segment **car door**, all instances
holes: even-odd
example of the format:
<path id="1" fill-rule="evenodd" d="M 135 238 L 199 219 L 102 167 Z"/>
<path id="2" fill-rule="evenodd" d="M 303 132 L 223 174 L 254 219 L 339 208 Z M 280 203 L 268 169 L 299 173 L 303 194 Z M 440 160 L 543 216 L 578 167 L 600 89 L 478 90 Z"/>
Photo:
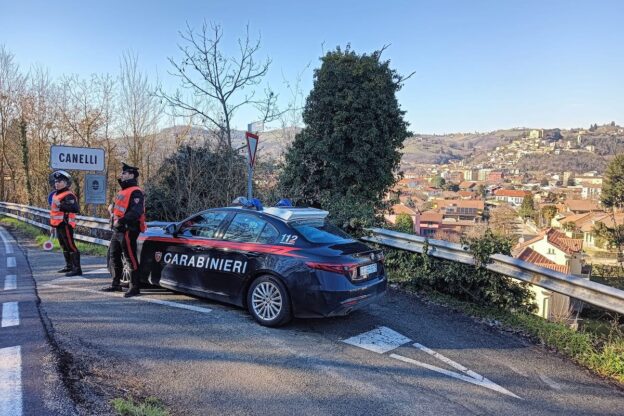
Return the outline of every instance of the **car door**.
<path id="1" fill-rule="evenodd" d="M 168 253 L 164 253 L 163 258 L 167 266 L 163 270 L 163 278 L 173 282 L 177 285 L 196 291 L 206 290 L 211 291 L 211 284 L 207 279 L 206 266 L 214 256 L 212 243 L 221 225 L 228 214 L 227 211 L 208 211 L 185 220 L 180 226 L 174 243 L 169 246 Z"/>
<path id="2" fill-rule="evenodd" d="M 254 274 L 258 264 L 259 256 L 264 255 L 258 249 L 264 244 L 272 243 L 277 240 L 279 234 L 276 228 L 265 220 L 254 214 L 241 212 L 236 214 L 227 227 L 221 239 L 223 242 L 222 247 L 218 248 L 219 257 L 223 259 L 222 266 L 215 270 L 214 279 L 220 291 L 227 293 L 233 297 L 238 296 L 246 280 Z"/>

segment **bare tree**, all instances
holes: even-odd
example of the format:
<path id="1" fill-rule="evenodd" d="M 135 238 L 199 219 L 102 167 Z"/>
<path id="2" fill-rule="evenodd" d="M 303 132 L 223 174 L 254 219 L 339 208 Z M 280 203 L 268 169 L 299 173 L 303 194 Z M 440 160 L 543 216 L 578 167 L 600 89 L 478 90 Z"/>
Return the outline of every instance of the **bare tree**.
<path id="1" fill-rule="evenodd" d="M 189 93 L 186 97 L 178 90 L 173 94 L 168 94 L 159 89 L 158 95 L 168 103 L 177 115 L 200 117 L 204 125 L 214 132 L 217 144 L 218 154 L 225 158 L 226 174 L 221 180 L 224 199 L 232 199 L 238 172 L 235 166 L 232 121 L 236 111 L 245 106 L 254 106 L 260 113 L 260 121 L 265 122 L 275 119 L 279 114 L 276 103 L 278 97 L 269 89 L 264 89 L 264 98 L 258 99 L 254 88 L 260 84 L 267 73 L 271 62 L 269 58 L 262 60 L 256 59 L 260 49 L 260 39 L 252 40 L 249 33 L 249 26 L 246 27 L 244 38 L 238 40 L 238 52 L 236 56 L 229 57 L 224 54 L 222 42 L 223 32 L 221 26 L 204 22 L 201 29 L 197 31 L 187 25 L 186 32 L 179 32 L 184 44 L 178 45 L 182 56 L 181 62 L 168 58 L 173 68 L 169 73 L 180 80 L 182 88 Z"/>
<path id="2" fill-rule="evenodd" d="M 4 45 L 0 45 L 0 153 L 0 198 L 5 201 L 9 199 L 5 183 L 5 179 L 8 173 L 12 180 L 12 194 L 15 196 L 16 162 L 11 160 L 19 153 L 9 140 L 9 131 L 12 123 L 16 123 L 20 115 L 20 101 L 26 81 L 26 77 L 20 73 L 19 66 L 14 60 L 14 55 L 7 50 Z"/>
<path id="3" fill-rule="evenodd" d="M 236 111 L 247 104 L 256 105 L 274 100 L 274 96 L 271 92 L 264 100 L 255 100 L 255 90 L 249 88 L 257 86 L 268 72 L 271 60 L 258 61 L 256 57 L 260 49 L 260 39 L 254 41 L 250 39 L 249 26 L 246 27 L 245 37 L 238 40 L 239 51 L 237 56 L 227 58 L 222 51 L 222 43 L 223 31 L 221 26 L 204 22 L 199 32 L 187 25 L 186 32 L 179 32 L 184 44 L 178 46 L 184 58 L 178 63 L 172 58 L 168 58 L 173 68 L 169 73 L 179 79 L 183 88 L 191 93 L 191 99 L 185 98 L 179 90 L 173 95 L 159 91 L 159 95 L 163 98 L 183 115 L 199 115 L 206 125 L 217 130 L 219 138 L 223 139 L 228 147 L 232 148 L 232 119 Z M 270 105 L 264 105 L 269 111 L 263 115 L 267 119 L 273 116 Z"/>
<path id="4" fill-rule="evenodd" d="M 164 109 L 158 97 L 154 95 L 155 90 L 149 82 L 147 76 L 138 69 L 138 55 L 126 52 L 122 55 L 120 78 L 120 92 L 118 109 L 121 138 L 128 156 L 129 163 L 140 168 L 146 178 L 150 177 L 151 161 L 154 155 L 157 128 Z"/>
<path id="5" fill-rule="evenodd" d="M 82 79 L 75 75 L 62 77 L 60 84 L 60 93 L 58 97 L 57 106 L 65 131 L 70 143 L 88 147 L 92 147 L 97 140 L 97 136 L 104 123 L 104 110 L 101 104 L 105 95 L 106 85 L 110 81 L 108 76 L 99 76 L 94 74 L 88 79 Z"/>

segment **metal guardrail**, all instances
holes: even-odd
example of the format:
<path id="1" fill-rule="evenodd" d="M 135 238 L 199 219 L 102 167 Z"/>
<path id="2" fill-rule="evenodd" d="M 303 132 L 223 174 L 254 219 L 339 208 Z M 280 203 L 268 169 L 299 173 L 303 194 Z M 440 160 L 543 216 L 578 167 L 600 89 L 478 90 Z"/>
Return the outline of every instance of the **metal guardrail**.
<path id="1" fill-rule="evenodd" d="M 78 240 L 105 246 L 109 246 L 112 233 L 109 220 L 104 218 L 81 216 L 76 216 L 76 227 L 74 237 Z M 12 218 L 20 220 L 47 231 L 52 231 L 49 222 L 49 210 L 15 203 L 0 202 L 0 213 Z M 169 224 L 169 222 L 147 222 L 148 227 L 163 227 Z"/>
<path id="2" fill-rule="evenodd" d="M 490 271 L 541 287 L 617 313 L 624 314 L 624 291 L 579 277 L 562 273 L 505 255 L 496 254 L 490 257 L 491 262 L 485 266 Z M 379 228 L 371 228 L 371 236 L 363 237 L 361 240 L 416 253 L 423 253 L 426 238 L 422 237 Z M 434 257 L 470 265 L 474 265 L 475 261 L 472 254 L 462 245 L 439 240 L 429 239 L 428 243 L 429 247 L 428 254 Z"/>
<path id="3" fill-rule="evenodd" d="M 624 291 L 579 277 L 561 273 L 501 254 L 491 255 L 491 262 L 485 266 L 488 270 L 553 291 L 614 312 L 624 314 Z M 422 253 L 426 238 L 379 228 L 371 228 L 371 235 L 361 239 L 365 241 L 417 253 Z M 95 217 L 77 216 L 76 239 L 102 245 L 108 246 L 111 233 L 109 220 Z M 49 231 L 49 210 L 19 204 L 0 202 L 0 213 Z M 474 256 L 461 245 L 440 240 L 429 239 L 429 256 L 470 265 L 475 265 Z M 170 222 L 148 222 L 149 227 L 165 227 Z"/>

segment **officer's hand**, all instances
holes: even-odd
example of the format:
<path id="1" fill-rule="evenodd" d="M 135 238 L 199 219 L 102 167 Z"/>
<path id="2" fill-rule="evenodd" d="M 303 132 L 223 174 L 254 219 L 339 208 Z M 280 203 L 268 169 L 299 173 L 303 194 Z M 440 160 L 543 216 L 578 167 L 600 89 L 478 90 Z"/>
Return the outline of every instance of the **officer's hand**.
<path id="1" fill-rule="evenodd" d="M 107 207 L 109 214 L 111 214 L 112 216 L 113 210 L 113 204 L 111 204 L 113 203 L 109 204 L 108 209 Z"/>

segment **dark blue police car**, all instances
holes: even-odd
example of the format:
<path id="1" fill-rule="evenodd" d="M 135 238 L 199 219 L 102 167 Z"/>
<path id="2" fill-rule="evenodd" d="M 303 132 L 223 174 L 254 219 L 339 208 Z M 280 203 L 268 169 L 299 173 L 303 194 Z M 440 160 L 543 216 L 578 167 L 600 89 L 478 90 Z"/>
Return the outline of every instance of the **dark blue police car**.
<path id="1" fill-rule="evenodd" d="M 382 253 L 352 238 L 326 221 L 327 212 L 312 208 L 270 207 L 259 210 L 234 207 L 207 210 L 192 216 L 181 222 L 161 228 L 151 228 L 139 237 L 138 246 L 142 281 L 177 291 L 246 307 L 254 318 L 262 325 L 277 326 L 285 324 L 293 317 L 324 317 L 344 315 L 373 302 L 383 295 L 387 287 Z"/>

